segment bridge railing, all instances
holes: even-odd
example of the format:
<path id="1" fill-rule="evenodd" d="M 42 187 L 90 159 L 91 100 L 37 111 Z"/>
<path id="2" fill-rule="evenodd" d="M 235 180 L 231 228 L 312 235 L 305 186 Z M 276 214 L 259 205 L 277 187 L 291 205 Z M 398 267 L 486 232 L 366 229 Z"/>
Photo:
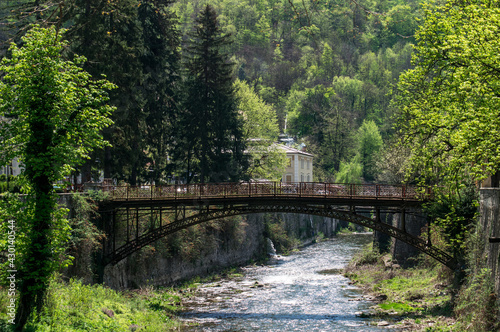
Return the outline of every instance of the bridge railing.
<path id="1" fill-rule="evenodd" d="M 225 197 L 223 198 L 238 197 L 292 196 L 307 197 L 334 197 L 357 198 L 370 198 L 419 199 L 431 196 L 430 190 L 426 190 L 424 194 L 418 187 L 403 185 L 368 184 L 343 184 L 310 182 L 288 183 L 262 181 L 264 182 L 219 183 L 197 184 L 183 184 L 156 186 L 152 185 L 138 186 L 116 186 L 109 189 L 112 200 L 171 199 L 200 198 Z"/>

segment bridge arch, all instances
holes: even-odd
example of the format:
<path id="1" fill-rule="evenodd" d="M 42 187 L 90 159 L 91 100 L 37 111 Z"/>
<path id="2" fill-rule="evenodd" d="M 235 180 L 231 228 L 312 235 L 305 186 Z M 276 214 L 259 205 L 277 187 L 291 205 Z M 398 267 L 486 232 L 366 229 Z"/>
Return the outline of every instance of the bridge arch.
<path id="1" fill-rule="evenodd" d="M 103 265 L 115 264 L 142 248 L 166 236 L 195 225 L 212 220 L 239 215 L 245 215 L 259 213 L 289 213 L 313 215 L 333 218 L 350 222 L 387 234 L 412 246 L 450 268 L 455 270 L 456 266 L 455 259 L 449 254 L 433 246 L 424 240 L 408 233 L 404 230 L 382 222 L 376 213 L 374 219 L 358 213 L 354 205 L 323 204 L 314 204 L 296 198 L 289 199 L 278 199 L 259 200 L 244 204 L 232 204 L 210 205 L 210 202 L 201 200 L 196 203 L 198 209 L 196 213 L 186 216 L 186 205 L 175 206 L 176 216 L 174 221 L 164 224 L 159 224 L 140 234 L 137 225 L 135 238 L 127 240 L 125 244 L 117 248 L 109 242 L 104 251 Z M 146 212 L 161 209 L 161 204 L 157 206 L 148 206 L 144 208 Z M 372 206 L 364 208 L 376 212 L 376 207 Z M 125 208 L 126 203 L 120 207 Z M 133 228 L 133 221 L 130 227 Z"/>

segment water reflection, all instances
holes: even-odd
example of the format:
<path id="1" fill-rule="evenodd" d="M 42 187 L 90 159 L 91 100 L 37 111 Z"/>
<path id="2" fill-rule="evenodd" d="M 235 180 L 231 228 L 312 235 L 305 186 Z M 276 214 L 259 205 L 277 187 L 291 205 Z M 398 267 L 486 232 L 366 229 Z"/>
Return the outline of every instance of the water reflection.
<path id="1" fill-rule="evenodd" d="M 359 317 L 359 313 L 374 304 L 361 300 L 360 290 L 349 284 L 349 280 L 341 275 L 342 269 L 356 252 L 373 239 L 370 234 L 342 236 L 306 248 L 289 256 L 279 257 L 270 265 L 245 268 L 244 279 L 223 281 L 202 287 L 199 296 L 187 303 L 188 311 L 181 315 L 185 321 L 199 325 L 185 328 L 184 331 L 335 331 L 388 331 L 389 329 L 371 325 L 368 319 Z"/>

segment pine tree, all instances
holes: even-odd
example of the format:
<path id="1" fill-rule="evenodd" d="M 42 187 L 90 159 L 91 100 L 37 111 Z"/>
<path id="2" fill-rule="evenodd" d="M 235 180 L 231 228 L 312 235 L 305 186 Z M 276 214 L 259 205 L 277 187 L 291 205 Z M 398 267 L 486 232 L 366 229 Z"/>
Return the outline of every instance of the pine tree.
<path id="1" fill-rule="evenodd" d="M 148 166 L 146 177 L 150 182 L 160 183 L 166 180 L 167 158 L 169 145 L 172 140 L 172 124 L 174 111 L 178 107 L 177 98 L 179 92 L 177 87 L 180 80 L 179 72 L 180 54 L 178 50 L 180 45 L 180 34 L 176 27 L 177 17 L 167 7 L 174 1 L 168 0 L 160 0 L 141 3 L 138 13 L 138 18 L 142 27 L 142 40 L 144 44 L 144 51 L 140 59 L 142 66 L 143 79 L 140 89 L 144 102 L 143 111 L 145 115 L 145 132 L 144 141 L 146 148 L 145 155 Z"/>
<path id="2" fill-rule="evenodd" d="M 104 169 L 104 176 L 125 180 L 135 185 L 145 162 L 143 153 L 144 149 L 143 140 L 145 116 L 142 110 L 143 102 L 138 89 L 143 79 L 142 66 L 139 60 L 139 55 L 143 53 L 143 46 L 141 38 L 141 27 L 137 17 L 139 0 L 104 1 L 92 0 L 75 0 L 67 11 L 65 19 L 72 24 L 66 37 L 71 41 L 72 50 L 85 56 L 88 60 L 85 69 L 94 76 L 103 74 L 119 87 L 110 95 L 111 103 L 118 108 L 113 115 L 114 125 L 104 132 L 104 137 L 113 144 L 92 159 L 85 167 L 89 173 L 91 167 L 95 165 L 100 168 Z M 103 164 L 96 164 L 97 159 Z M 90 180 L 87 175 L 84 180 Z"/>
<path id="3" fill-rule="evenodd" d="M 105 137 L 113 144 L 94 159 L 102 161 L 102 165 L 97 166 L 104 169 L 104 176 L 126 181 L 133 185 L 146 181 L 159 182 L 165 178 L 167 155 L 167 143 L 172 135 L 169 131 L 172 111 L 176 104 L 175 90 L 176 82 L 179 78 L 179 56 L 180 35 L 176 28 L 176 17 L 167 7 L 173 2 L 169 0 L 143 1 L 135 0 L 106 1 L 85 0 L 75 0 L 67 15 L 74 22 L 68 36 L 75 51 L 86 56 L 89 60 L 87 70 L 93 74 L 104 73 L 109 80 L 118 85 L 118 89 L 111 95 L 111 102 L 118 107 L 113 118 L 114 126 L 105 132 Z M 87 168 L 96 164 L 93 160 Z"/>
<path id="4" fill-rule="evenodd" d="M 245 146 L 242 131 L 242 119 L 237 111 L 232 72 L 233 65 L 229 61 L 229 56 L 224 52 L 224 48 L 230 44 L 229 36 L 223 34 L 219 25 L 216 12 L 210 5 L 206 5 L 197 18 L 194 31 L 190 35 L 186 50 L 186 66 L 187 70 L 186 87 L 186 102 L 180 118 L 179 126 L 184 129 L 182 136 L 178 141 L 184 155 L 183 167 L 186 171 L 188 183 L 193 178 L 194 174 L 199 174 L 199 182 L 205 181 L 216 182 L 239 179 L 246 168 L 247 163 L 244 154 Z"/>

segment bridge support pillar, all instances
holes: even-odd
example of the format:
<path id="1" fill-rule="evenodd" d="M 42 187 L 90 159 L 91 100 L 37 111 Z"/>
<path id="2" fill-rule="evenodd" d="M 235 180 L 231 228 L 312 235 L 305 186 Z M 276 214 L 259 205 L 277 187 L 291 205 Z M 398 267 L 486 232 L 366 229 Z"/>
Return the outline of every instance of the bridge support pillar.
<path id="1" fill-rule="evenodd" d="M 375 230 L 373 234 L 374 234 L 373 239 L 373 248 L 376 249 L 381 253 L 385 253 L 390 252 L 391 244 L 391 236 L 385 233 Z M 376 218 L 377 222 L 381 222 L 392 225 L 392 221 L 393 215 L 388 213 L 381 213 L 379 208 L 376 208 Z"/>
<path id="2" fill-rule="evenodd" d="M 94 271 L 94 282 L 101 284 L 103 283 L 104 275 L 104 269 L 105 267 L 104 258 L 106 254 L 113 251 L 115 246 L 114 232 L 116 227 L 115 223 L 116 215 L 116 211 L 110 212 L 106 211 L 100 213 L 100 221 L 98 224 L 99 228 L 105 232 L 105 234 L 108 234 L 108 238 L 103 238 L 102 248 L 103 249 L 94 254 L 93 273 Z"/>
<path id="3" fill-rule="evenodd" d="M 484 249 L 480 252 L 483 252 L 487 261 L 487 265 L 491 270 L 496 294 L 500 293 L 500 221 L 500 188 L 480 188 L 480 224 L 477 230 L 479 233 L 479 237 L 484 239 Z"/>
<path id="4" fill-rule="evenodd" d="M 427 226 L 427 219 L 426 217 L 419 208 L 408 208 L 402 209 L 401 213 L 394 214 L 393 219 L 393 226 L 405 231 L 407 233 L 419 237 L 422 231 Z M 403 266 L 410 266 L 414 265 L 416 257 L 419 255 L 419 251 L 414 247 L 397 239 L 393 239 L 391 251 L 394 261 Z"/>

